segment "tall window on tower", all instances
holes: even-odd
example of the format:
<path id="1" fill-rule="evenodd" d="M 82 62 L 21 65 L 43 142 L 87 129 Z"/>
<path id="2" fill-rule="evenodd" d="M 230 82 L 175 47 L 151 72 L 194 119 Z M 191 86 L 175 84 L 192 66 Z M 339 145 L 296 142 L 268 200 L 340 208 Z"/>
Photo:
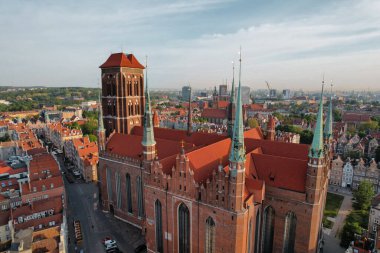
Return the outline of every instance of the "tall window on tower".
<path id="1" fill-rule="evenodd" d="M 275 212 L 273 208 L 274 207 L 269 206 L 265 209 L 264 213 L 263 242 L 263 252 L 268 253 L 272 253 L 273 251 L 274 228 L 275 218 Z"/>
<path id="2" fill-rule="evenodd" d="M 156 227 L 156 242 L 157 252 L 162 253 L 163 253 L 163 245 L 162 226 L 162 209 L 161 202 L 157 199 L 155 203 L 155 209 Z"/>
<path id="3" fill-rule="evenodd" d="M 296 230 L 296 226 L 297 220 L 296 216 L 292 211 L 288 212 L 285 219 L 284 238 L 284 246 L 283 253 L 293 253 L 294 251 L 295 240 Z"/>
<path id="4" fill-rule="evenodd" d="M 206 229 L 205 248 L 205 252 L 208 253 L 214 253 L 215 251 L 215 224 L 214 220 L 210 217 L 208 217 L 206 221 Z"/>
<path id="5" fill-rule="evenodd" d="M 178 210 L 178 221 L 179 227 L 178 225 L 179 231 L 178 235 L 179 247 L 179 252 L 184 253 L 190 253 L 190 216 L 189 211 L 187 207 L 184 203 L 181 203 Z"/>

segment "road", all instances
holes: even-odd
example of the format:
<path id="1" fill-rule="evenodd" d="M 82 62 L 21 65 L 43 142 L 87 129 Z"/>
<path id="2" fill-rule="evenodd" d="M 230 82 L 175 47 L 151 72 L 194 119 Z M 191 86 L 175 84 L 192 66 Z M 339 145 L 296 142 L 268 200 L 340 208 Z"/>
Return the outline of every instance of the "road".
<path id="1" fill-rule="evenodd" d="M 324 235 L 324 244 L 322 252 L 325 253 L 344 253 L 345 251 L 345 249 L 341 247 L 340 247 L 339 243 L 340 243 L 339 239 L 335 238 L 332 236 L 325 234 Z"/>
<path id="2" fill-rule="evenodd" d="M 86 253 L 104 253 L 105 251 L 101 242 L 103 238 L 110 237 L 115 240 L 116 240 L 120 250 L 125 253 L 133 253 L 135 248 L 139 245 L 144 243 L 144 238 L 141 234 L 140 230 L 115 218 L 110 214 L 102 212 L 98 207 L 98 189 L 96 185 L 92 183 L 75 182 L 70 184 L 64 176 L 67 204 L 67 216 L 69 240 L 69 252 L 79 252 L 81 248 Z M 79 245 L 75 245 L 73 221 L 76 220 L 80 220 L 83 237 L 83 242 Z M 58 161 L 62 170 L 68 174 L 61 157 L 58 157 Z"/>

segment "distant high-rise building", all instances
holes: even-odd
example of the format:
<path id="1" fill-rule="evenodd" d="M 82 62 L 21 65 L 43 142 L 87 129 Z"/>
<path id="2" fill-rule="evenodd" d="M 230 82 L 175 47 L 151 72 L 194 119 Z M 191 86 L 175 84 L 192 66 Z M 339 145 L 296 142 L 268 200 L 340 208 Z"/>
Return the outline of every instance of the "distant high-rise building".
<path id="1" fill-rule="evenodd" d="M 277 94 L 276 90 L 274 89 L 270 89 L 270 95 L 269 93 L 270 98 L 276 98 Z"/>
<path id="2" fill-rule="evenodd" d="M 227 85 L 225 84 L 221 84 L 223 85 L 219 85 L 219 96 L 227 96 L 228 94 Z"/>
<path id="3" fill-rule="evenodd" d="M 182 99 L 186 101 L 188 101 L 191 96 L 191 87 L 189 86 L 183 86 L 182 89 Z"/>
<path id="4" fill-rule="evenodd" d="M 246 86 L 241 86 L 241 95 L 242 103 L 245 104 L 249 104 L 251 103 L 250 98 L 250 87 Z M 235 89 L 235 94 L 237 94 L 238 88 Z"/>
<path id="5" fill-rule="evenodd" d="M 290 97 L 290 89 L 284 89 L 282 93 L 284 99 L 289 99 Z"/>

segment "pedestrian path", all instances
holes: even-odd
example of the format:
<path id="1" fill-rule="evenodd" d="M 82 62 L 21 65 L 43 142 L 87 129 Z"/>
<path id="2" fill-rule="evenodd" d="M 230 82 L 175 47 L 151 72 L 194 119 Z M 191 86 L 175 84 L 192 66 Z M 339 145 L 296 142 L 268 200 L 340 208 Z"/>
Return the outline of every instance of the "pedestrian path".
<path id="1" fill-rule="evenodd" d="M 330 235 L 336 238 L 340 237 L 339 236 L 339 234 L 342 229 L 344 225 L 344 222 L 348 214 L 351 212 L 352 208 L 352 196 L 349 196 L 345 195 L 337 216 L 335 219 L 335 221 L 330 233 Z"/>

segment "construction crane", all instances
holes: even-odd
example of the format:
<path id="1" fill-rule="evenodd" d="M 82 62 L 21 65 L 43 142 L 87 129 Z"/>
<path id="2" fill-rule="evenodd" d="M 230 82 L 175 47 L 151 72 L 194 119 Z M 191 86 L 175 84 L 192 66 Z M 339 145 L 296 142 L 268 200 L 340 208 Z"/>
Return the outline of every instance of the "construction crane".
<path id="1" fill-rule="evenodd" d="M 268 97 L 271 98 L 271 89 L 269 84 L 268 81 L 265 81 L 268 89 Z"/>

